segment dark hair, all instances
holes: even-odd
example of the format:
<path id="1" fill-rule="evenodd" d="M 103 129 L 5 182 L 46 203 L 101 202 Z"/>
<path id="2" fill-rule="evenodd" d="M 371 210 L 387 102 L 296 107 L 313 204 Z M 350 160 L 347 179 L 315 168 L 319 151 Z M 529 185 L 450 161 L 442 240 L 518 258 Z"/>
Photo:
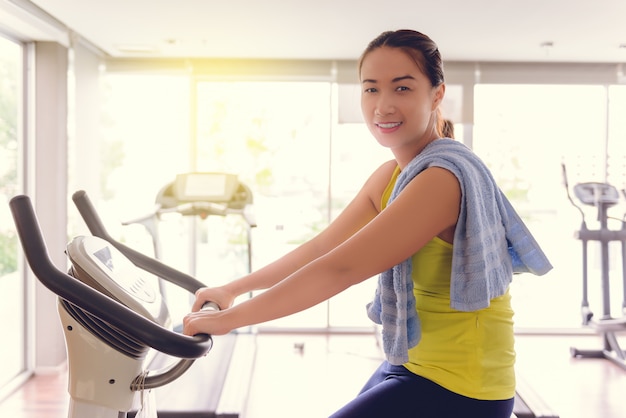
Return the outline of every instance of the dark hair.
<path id="1" fill-rule="evenodd" d="M 370 42 L 360 57 L 358 66 L 359 74 L 361 70 L 364 58 L 371 52 L 376 49 L 383 47 L 396 48 L 400 49 L 413 59 L 418 67 L 429 79 L 433 87 L 438 86 L 444 82 L 444 77 L 443 64 L 439 50 L 435 42 L 427 36 L 417 31 L 404 29 L 395 31 L 386 31 Z"/>
<path id="2" fill-rule="evenodd" d="M 442 119 L 441 128 L 441 136 L 444 137 L 454 139 L 455 137 L 454 129 L 454 125 L 452 121 L 448 119 Z"/>

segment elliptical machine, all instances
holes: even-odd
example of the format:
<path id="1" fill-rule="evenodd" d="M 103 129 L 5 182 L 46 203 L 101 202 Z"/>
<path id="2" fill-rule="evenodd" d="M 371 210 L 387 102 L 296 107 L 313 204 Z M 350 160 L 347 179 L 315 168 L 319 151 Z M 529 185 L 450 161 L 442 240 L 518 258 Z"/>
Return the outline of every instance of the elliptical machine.
<path id="1" fill-rule="evenodd" d="M 584 212 L 580 206 L 575 203 L 570 194 L 565 164 L 562 165 L 564 183 L 569 201 L 578 209 L 582 217 L 581 228 L 574 234 L 582 243 L 582 299 L 581 306 L 582 324 L 592 328 L 603 337 L 603 348 L 596 350 L 583 350 L 572 347 L 570 350 L 572 357 L 583 358 L 603 358 L 611 361 L 626 371 L 626 353 L 620 346 L 616 333 L 626 331 L 626 213 L 622 219 L 608 217 L 608 209 L 620 202 L 620 195 L 615 186 L 607 183 L 593 182 L 577 183 L 573 188 L 574 194 L 582 204 L 592 206 L 597 209 L 597 220 L 599 224 L 599 229 L 589 229 L 586 222 Z M 588 254 L 587 249 L 589 241 L 600 242 L 601 267 L 602 315 L 598 318 L 594 318 L 594 314 L 590 308 L 588 298 Z M 622 282 L 623 290 L 622 313 L 621 317 L 613 317 L 611 313 L 611 298 L 609 270 L 609 243 L 613 241 L 621 242 L 622 258 Z M 621 229 L 609 229 L 608 219 L 615 219 L 621 222 Z M 626 191 L 622 189 L 622 194 L 626 199 Z"/>

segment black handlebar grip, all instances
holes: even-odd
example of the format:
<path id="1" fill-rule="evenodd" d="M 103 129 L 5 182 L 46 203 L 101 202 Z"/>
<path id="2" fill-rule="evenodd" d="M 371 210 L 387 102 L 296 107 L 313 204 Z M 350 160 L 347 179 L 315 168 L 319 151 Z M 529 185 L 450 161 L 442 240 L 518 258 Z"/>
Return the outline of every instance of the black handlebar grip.
<path id="1" fill-rule="evenodd" d="M 212 340 L 209 335 L 201 334 L 191 337 L 171 331 L 146 318 L 120 303 L 112 299 L 56 268 L 50 259 L 49 254 L 30 200 L 27 196 L 20 195 L 11 199 L 9 204 L 26 258 L 33 272 L 43 285 L 64 300 L 88 312 L 103 321 L 134 337 L 139 341 L 159 351 L 179 358 L 192 359 L 199 358 L 205 355 L 212 347 Z"/>

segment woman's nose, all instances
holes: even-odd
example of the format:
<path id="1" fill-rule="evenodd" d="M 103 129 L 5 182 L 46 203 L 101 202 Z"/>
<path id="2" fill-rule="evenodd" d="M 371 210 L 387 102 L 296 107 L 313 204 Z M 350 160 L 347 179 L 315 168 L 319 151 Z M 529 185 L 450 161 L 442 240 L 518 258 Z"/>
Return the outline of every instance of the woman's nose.
<path id="1" fill-rule="evenodd" d="M 376 104 L 375 111 L 375 116 L 386 116 L 394 113 L 396 109 L 391 99 L 385 96 L 386 95 L 381 95 L 379 99 Z"/>

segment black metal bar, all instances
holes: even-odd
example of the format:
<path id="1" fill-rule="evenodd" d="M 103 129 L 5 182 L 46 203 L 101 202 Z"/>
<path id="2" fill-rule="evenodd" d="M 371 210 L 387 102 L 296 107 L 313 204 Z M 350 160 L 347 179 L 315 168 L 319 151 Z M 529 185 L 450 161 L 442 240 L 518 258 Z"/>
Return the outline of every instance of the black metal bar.
<path id="1" fill-rule="evenodd" d="M 212 340 L 209 335 L 201 334 L 191 337 L 171 331 L 142 316 L 120 303 L 108 297 L 56 268 L 50 259 L 48 251 L 40 229 L 38 220 L 29 197 L 22 194 L 11 199 L 10 206 L 25 255 L 32 271 L 45 286 L 61 298 L 89 312 L 101 320 L 122 331 L 132 335 L 139 341 L 159 351 L 179 358 L 194 359 L 204 356 L 211 348 Z"/>
<path id="2" fill-rule="evenodd" d="M 173 283 L 193 293 L 200 288 L 206 285 L 189 275 L 175 269 L 155 259 L 124 245 L 111 237 L 107 231 L 96 210 L 85 191 L 81 190 L 74 193 L 72 197 L 75 204 L 91 233 L 92 234 L 109 242 L 140 268 L 149 272 L 163 279 Z"/>

